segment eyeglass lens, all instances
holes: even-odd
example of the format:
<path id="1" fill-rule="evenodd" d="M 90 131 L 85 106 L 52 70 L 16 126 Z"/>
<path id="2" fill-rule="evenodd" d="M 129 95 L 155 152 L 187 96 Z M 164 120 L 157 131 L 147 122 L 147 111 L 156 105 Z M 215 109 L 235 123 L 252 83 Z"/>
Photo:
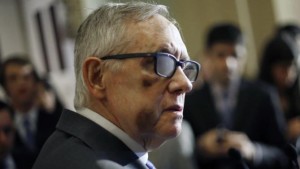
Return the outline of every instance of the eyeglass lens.
<path id="1" fill-rule="evenodd" d="M 187 62 L 183 70 L 185 74 L 188 78 L 189 80 L 194 81 L 196 80 L 197 76 L 197 69 L 198 69 L 196 64 L 192 62 Z"/>
<path id="2" fill-rule="evenodd" d="M 176 64 L 175 60 L 174 60 L 170 57 L 166 55 L 159 55 L 161 56 L 157 57 L 156 68 L 157 73 L 158 73 L 163 76 L 166 77 L 168 77 L 172 76 L 173 73 L 175 68 Z"/>
<path id="3" fill-rule="evenodd" d="M 177 61 L 176 59 L 168 55 L 159 55 L 156 59 L 156 70 L 158 74 L 164 77 L 171 77 L 176 70 L 177 64 L 176 66 Z M 189 80 L 193 82 L 194 81 L 196 80 L 197 72 L 198 69 L 196 64 L 192 62 L 188 61 L 185 61 L 182 69 Z"/>

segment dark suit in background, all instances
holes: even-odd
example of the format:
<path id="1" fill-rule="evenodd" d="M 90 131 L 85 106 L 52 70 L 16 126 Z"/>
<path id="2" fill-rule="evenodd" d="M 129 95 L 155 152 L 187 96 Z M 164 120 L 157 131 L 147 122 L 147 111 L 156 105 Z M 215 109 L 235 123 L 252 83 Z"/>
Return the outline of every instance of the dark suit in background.
<path id="1" fill-rule="evenodd" d="M 58 102 L 57 101 L 56 106 L 54 112 L 48 112 L 43 109 L 39 109 L 37 113 L 37 121 L 36 132 L 34 135 L 35 148 L 34 149 L 30 149 L 24 142 L 19 132 L 17 130 L 16 132 L 14 149 L 13 150 L 13 156 L 15 160 L 18 169 L 31 169 L 43 145 L 46 141 L 48 138 L 54 131 L 62 110 L 62 105 Z"/>
<path id="2" fill-rule="evenodd" d="M 230 117 L 231 123 L 224 126 L 221 115 L 218 112 L 212 94 L 210 85 L 206 83 L 200 88 L 189 94 L 186 98 L 184 115 L 186 119 L 191 125 L 196 136 L 196 138 L 211 129 L 217 128 L 221 125 L 232 131 L 239 131 L 245 133 L 256 145 L 257 151 L 260 151 L 261 155 L 259 158 L 255 167 L 251 164 L 253 168 L 265 168 L 269 167 L 278 168 L 285 163 L 285 157 L 280 150 L 279 148 L 285 145 L 284 129 L 284 123 L 282 115 L 278 110 L 271 97 L 263 88 L 263 86 L 242 80 L 240 84 L 237 95 L 236 104 Z M 234 168 L 236 162 L 234 160 L 227 158 L 204 158 L 200 153 L 198 157 L 198 161 L 201 167 L 209 169 L 230 168 Z"/>

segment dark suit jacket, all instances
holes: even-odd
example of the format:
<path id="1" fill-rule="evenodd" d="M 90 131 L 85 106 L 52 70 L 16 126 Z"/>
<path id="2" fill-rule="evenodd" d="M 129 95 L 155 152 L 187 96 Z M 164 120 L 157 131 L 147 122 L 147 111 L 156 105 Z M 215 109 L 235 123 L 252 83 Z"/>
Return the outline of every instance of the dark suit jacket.
<path id="1" fill-rule="evenodd" d="M 90 120 L 74 112 L 65 109 L 60 119 L 56 130 L 53 134 L 47 141 L 38 157 L 33 169 L 91 169 L 108 168 L 106 169 L 121 168 L 131 163 L 131 169 L 146 169 L 146 166 L 140 163 L 136 154 L 129 149 L 125 144 L 109 132 Z"/>
<path id="2" fill-rule="evenodd" d="M 14 147 L 12 155 L 16 163 L 17 168 L 20 169 L 31 169 L 37 157 L 37 156 L 41 149 L 43 145 L 51 134 L 55 131 L 55 127 L 58 121 L 62 111 L 62 106 L 61 104 L 57 102 L 56 105 L 54 112 L 48 113 L 50 112 L 46 112 L 43 108 L 38 110 L 37 125 L 37 130 L 35 134 L 35 149 L 33 150 L 27 147 L 27 146 L 22 139 L 19 133 L 17 132 L 16 131 L 15 142 Z"/>
<path id="3" fill-rule="evenodd" d="M 251 168 L 266 168 L 274 166 L 278 169 L 280 165 L 284 166 L 286 162 L 286 158 L 282 152 L 278 147 L 284 146 L 285 142 L 284 131 L 285 133 L 285 127 L 283 115 L 277 108 L 268 92 L 256 84 L 242 80 L 238 92 L 236 107 L 234 109 L 232 113 L 232 125 L 227 126 L 230 130 L 243 132 L 246 133 L 251 140 L 259 145 L 263 153 L 263 157 L 259 163 Z M 222 123 L 220 114 L 217 111 L 209 84 L 205 83 L 201 88 L 189 94 L 186 98 L 184 114 L 185 118 L 191 125 L 197 138 L 209 130 L 215 128 Z M 205 158 L 204 155 L 199 152 L 198 157 L 200 168 L 218 169 L 223 168 L 228 165 L 230 168 L 234 168 L 236 162 L 231 159 L 226 158 L 212 159 Z"/>

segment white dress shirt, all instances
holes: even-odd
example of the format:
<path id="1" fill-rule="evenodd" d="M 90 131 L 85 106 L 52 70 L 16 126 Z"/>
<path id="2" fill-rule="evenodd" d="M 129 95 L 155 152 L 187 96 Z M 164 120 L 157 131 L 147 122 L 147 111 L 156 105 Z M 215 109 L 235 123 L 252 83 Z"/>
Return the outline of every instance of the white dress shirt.
<path id="1" fill-rule="evenodd" d="M 222 118 L 222 123 L 223 121 L 222 127 L 230 127 L 231 121 L 232 120 L 231 118 L 233 110 L 235 109 L 237 100 L 239 87 L 241 78 L 235 78 L 230 80 L 228 87 L 224 87 L 218 84 L 213 83 L 211 86 L 212 93 L 215 105 L 218 112 Z"/>
<path id="2" fill-rule="evenodd" d="M 27 112 L 22 112 L 16 111 L 15 118 L 14 122 L 17 130 L 24 142 L 25 141 L 26 143 L 26 131 L 23 124 L 25 118 L 28 118 L 30 126 L 30 129 L 32 133 L 36 133 L 37 127 L 37 117 L 38 115 L 37 108 L 35 107 L 33 108 Z"/>

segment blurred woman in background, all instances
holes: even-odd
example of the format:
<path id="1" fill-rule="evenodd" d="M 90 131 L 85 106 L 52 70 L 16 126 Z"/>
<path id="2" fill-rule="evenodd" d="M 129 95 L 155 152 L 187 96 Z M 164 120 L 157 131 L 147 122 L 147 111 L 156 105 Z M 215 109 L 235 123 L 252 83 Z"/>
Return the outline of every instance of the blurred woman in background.
<path id="1" fill-rule="evenodd" d="M 296 45 L 292 39 L 287 34 L 283 33 L 278 33 L 275 37 L 268 42 L 264 50 L 260 66 L 260 71 L 258 75 L 259 80 L 268 84 L 275 88 L 279 97 L 280 101 L 280 106 L 285 115 L 287 122 L 287 137 L 293 144 L 300 135 L 300 99 L 299 84 L 297 66 L 297 61 L 299 53 Z"/>

